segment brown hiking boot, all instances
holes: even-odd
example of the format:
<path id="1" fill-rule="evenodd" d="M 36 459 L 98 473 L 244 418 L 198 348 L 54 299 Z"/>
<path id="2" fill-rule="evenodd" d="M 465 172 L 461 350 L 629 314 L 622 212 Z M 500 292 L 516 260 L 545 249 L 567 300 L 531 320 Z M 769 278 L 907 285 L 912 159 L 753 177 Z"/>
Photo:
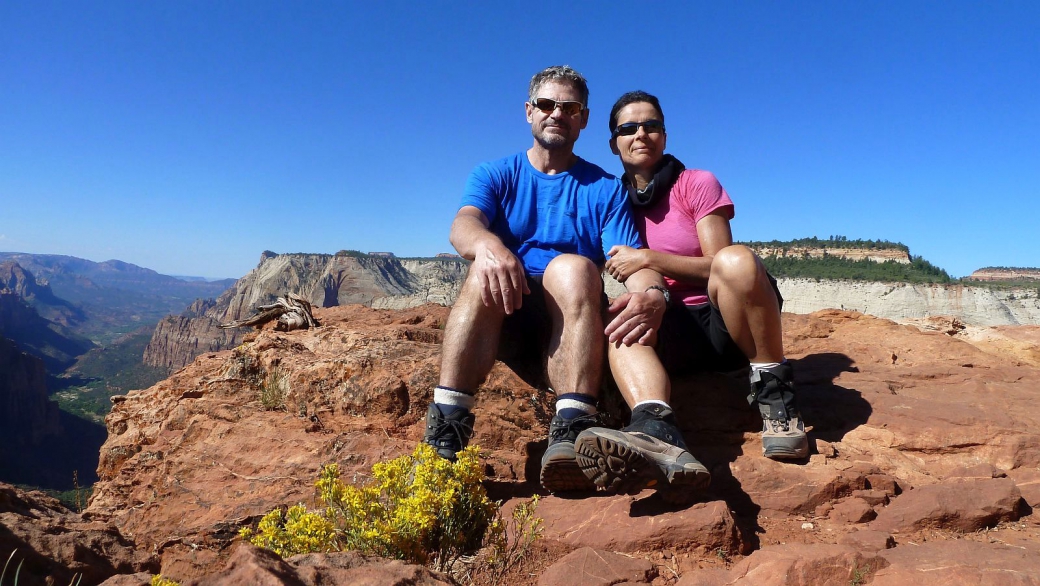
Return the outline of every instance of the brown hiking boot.
<path id="1" fill-rule="evenodd" d="M 621 431 L 602 428 L 591 428 L 579 434 L 575 444 L 577 462 L 584 473 L 598 486 L 612 492 L 635 493 L 645 488 L 655 488 L 668 502 L 687 502 L 710 484 L 710 472 L 688 452 L 671 410 L 661 405 L 654 404 L 638 408 L 633 412 L 632 423 Z"/>

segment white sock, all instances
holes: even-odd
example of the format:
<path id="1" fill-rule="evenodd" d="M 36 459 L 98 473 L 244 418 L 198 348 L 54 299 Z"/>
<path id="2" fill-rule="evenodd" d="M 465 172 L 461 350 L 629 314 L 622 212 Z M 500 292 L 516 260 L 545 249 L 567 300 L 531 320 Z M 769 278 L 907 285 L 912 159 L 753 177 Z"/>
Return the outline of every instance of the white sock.
<path id="1" fill-rule="evenodd" d="M 449 387 L 437 386 L 434 390 L 434 403 L 464 409 L 468 411 L 473 409 L 475 401 L 475 396 Z"/>
<path id="2" fill-rule="evenodd" d="M 661 400 L 645 400 L 637 403 L 632 407 L 632 411 L 634 411 L 638 408 L 642 406 L 649 405 L 653 404 L 660 405 L 666 408 L 671 409 L 670 405 L 666 402 Z"/>

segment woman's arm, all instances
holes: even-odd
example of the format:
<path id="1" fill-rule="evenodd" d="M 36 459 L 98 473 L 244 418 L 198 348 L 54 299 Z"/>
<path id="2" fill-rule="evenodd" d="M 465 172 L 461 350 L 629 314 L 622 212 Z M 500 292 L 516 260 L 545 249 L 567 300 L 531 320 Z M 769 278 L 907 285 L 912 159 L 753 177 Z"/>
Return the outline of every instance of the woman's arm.
<path id="1" fill-rule="evenodd" d="M 640 269 L 648 268 L 675 280 L 697 285 L 706 285 L 714 255 L 723 248 L 732 244 L 732 236 L 728 218 L 720 211 L 709 214 L 697 222 L 697 232 L 700 242 L 703 256 L 699 257 L 676 255 L 649 249 L 636 249 L 625 246 L 615 246 L 607 253 L 610 257 L 605 266 L 608 272 L 619 282 L 623 282 Z"/>

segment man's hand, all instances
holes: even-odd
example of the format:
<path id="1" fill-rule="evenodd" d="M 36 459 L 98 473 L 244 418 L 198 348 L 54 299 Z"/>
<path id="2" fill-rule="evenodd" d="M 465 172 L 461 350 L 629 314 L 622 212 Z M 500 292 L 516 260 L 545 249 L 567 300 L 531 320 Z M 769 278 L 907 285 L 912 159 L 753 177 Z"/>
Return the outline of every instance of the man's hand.
<path id="1" fill-rule="evenodd" d="M 530 294 L 524 269 L 519 259 L 503 246 L 482 246 L 477 249 L 474 260 L 469 270 L 474 272 L 481 286 L 481 299 L 486 307 L 501 306 L 507 315 L 512 314 L 515 309 L 521 308 L 524 294 Z"/>
<path id="2" fill-rule="evenodd" d="M 662 292 L 655 290 L 644 292 L 629 292 L 618 297 L 607 310 L 615 316 L 604 330 L 609 342 L 619 347 L 621 343 L 630 346 L 635 342 L 645 346 L 652 346 L 656 343 L 657 335 L 667 307 Z"/>
<path id="3" fill-rule="evenodd" d="M 615 245 L 608 251 L 609 260 L 605 263 L 605 267 L 609 274 L 620 283 L 624 283 L 631 275 L 640 270 L 649 266 L 648 249 L 636 249 L 628 246 L 620 245 Z"/>

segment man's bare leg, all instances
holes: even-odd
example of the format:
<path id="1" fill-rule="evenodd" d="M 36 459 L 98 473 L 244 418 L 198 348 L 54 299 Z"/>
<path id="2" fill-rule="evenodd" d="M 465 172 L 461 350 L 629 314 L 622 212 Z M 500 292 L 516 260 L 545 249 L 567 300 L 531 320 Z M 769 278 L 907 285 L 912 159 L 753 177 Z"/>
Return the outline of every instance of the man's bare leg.
<path id="1" fill-rule="evenodd" d="M 566 253 L 555 258 L 547 266 L 542 282 L 545 292 L 546 305 L 552 320 L 552 330 L 548 348 L 547 374 L 554 391 L 567 393 L 578 393 L 592 397 L 598 397 L 602 374 L 604 343 L 601 300 L 602 296 L 602 282 L 598 267 L 588 258 Z"/>
<path id="2" fill-rule="evenodd" d="M 575 459 L 574 442 L 578 434 L 596 423 L 597 399 L 601 382 L 605 340 L 601 306 L 602 282 L 598 267 L 587 258 L 570 254 L 555 257 L 547 267 L 542 281 L 547 309 L 552 321 L 546 368 L 549 382 L 557 395 L 556 414 L 550 423 L 549 442 L 541 463 L 540 482 L 550 492 L 587 491 L 596 489 L 578 466 Z"/>
<path id="3" fill-rule="evenodd" d="M 808 441 L 797 405 L 793 369 L 784 358 L 780 312 L 779 305 L 761 260 L 747 246 L 733 245 L 720 250 L 714 257 L 708 284 L 709 296 L 720 311 L 730 335 L 751 362 L 751 374 L 749 402 L 757 405 L 763 418 L 763 451 L 766 456 L 775 459 L 799 459 L 807 457 L 809 452 Z"/>
<path id="4" fill-rule="evenodd" d="M 484 381 L 494 364 L 497 354 L 502 325 L 505 314 L 500 306 L 487 307 L 482 302 L 480 284 L 468 276 L 452 309 L 445 327 L 445 333 L 442 345 L 441 367 L 439 385 L 473 393 Z"/>
<path id="5" fill-rule="evenodd" d="M 485 306 L 481 298 L 481 285 L 470 272 L 449 315 L 442 345 L 441 369 L 438 387 L 434 391 L 434 401 L 428 408 L 424 442 L 433 446 L 442 457 L 454 460 L 456 453 L 467 445 L 473 430 L 474 417 L 471 412 L 477 388 L 483 383 L 494 363 L 505 313 L 501 305 Z"/>

